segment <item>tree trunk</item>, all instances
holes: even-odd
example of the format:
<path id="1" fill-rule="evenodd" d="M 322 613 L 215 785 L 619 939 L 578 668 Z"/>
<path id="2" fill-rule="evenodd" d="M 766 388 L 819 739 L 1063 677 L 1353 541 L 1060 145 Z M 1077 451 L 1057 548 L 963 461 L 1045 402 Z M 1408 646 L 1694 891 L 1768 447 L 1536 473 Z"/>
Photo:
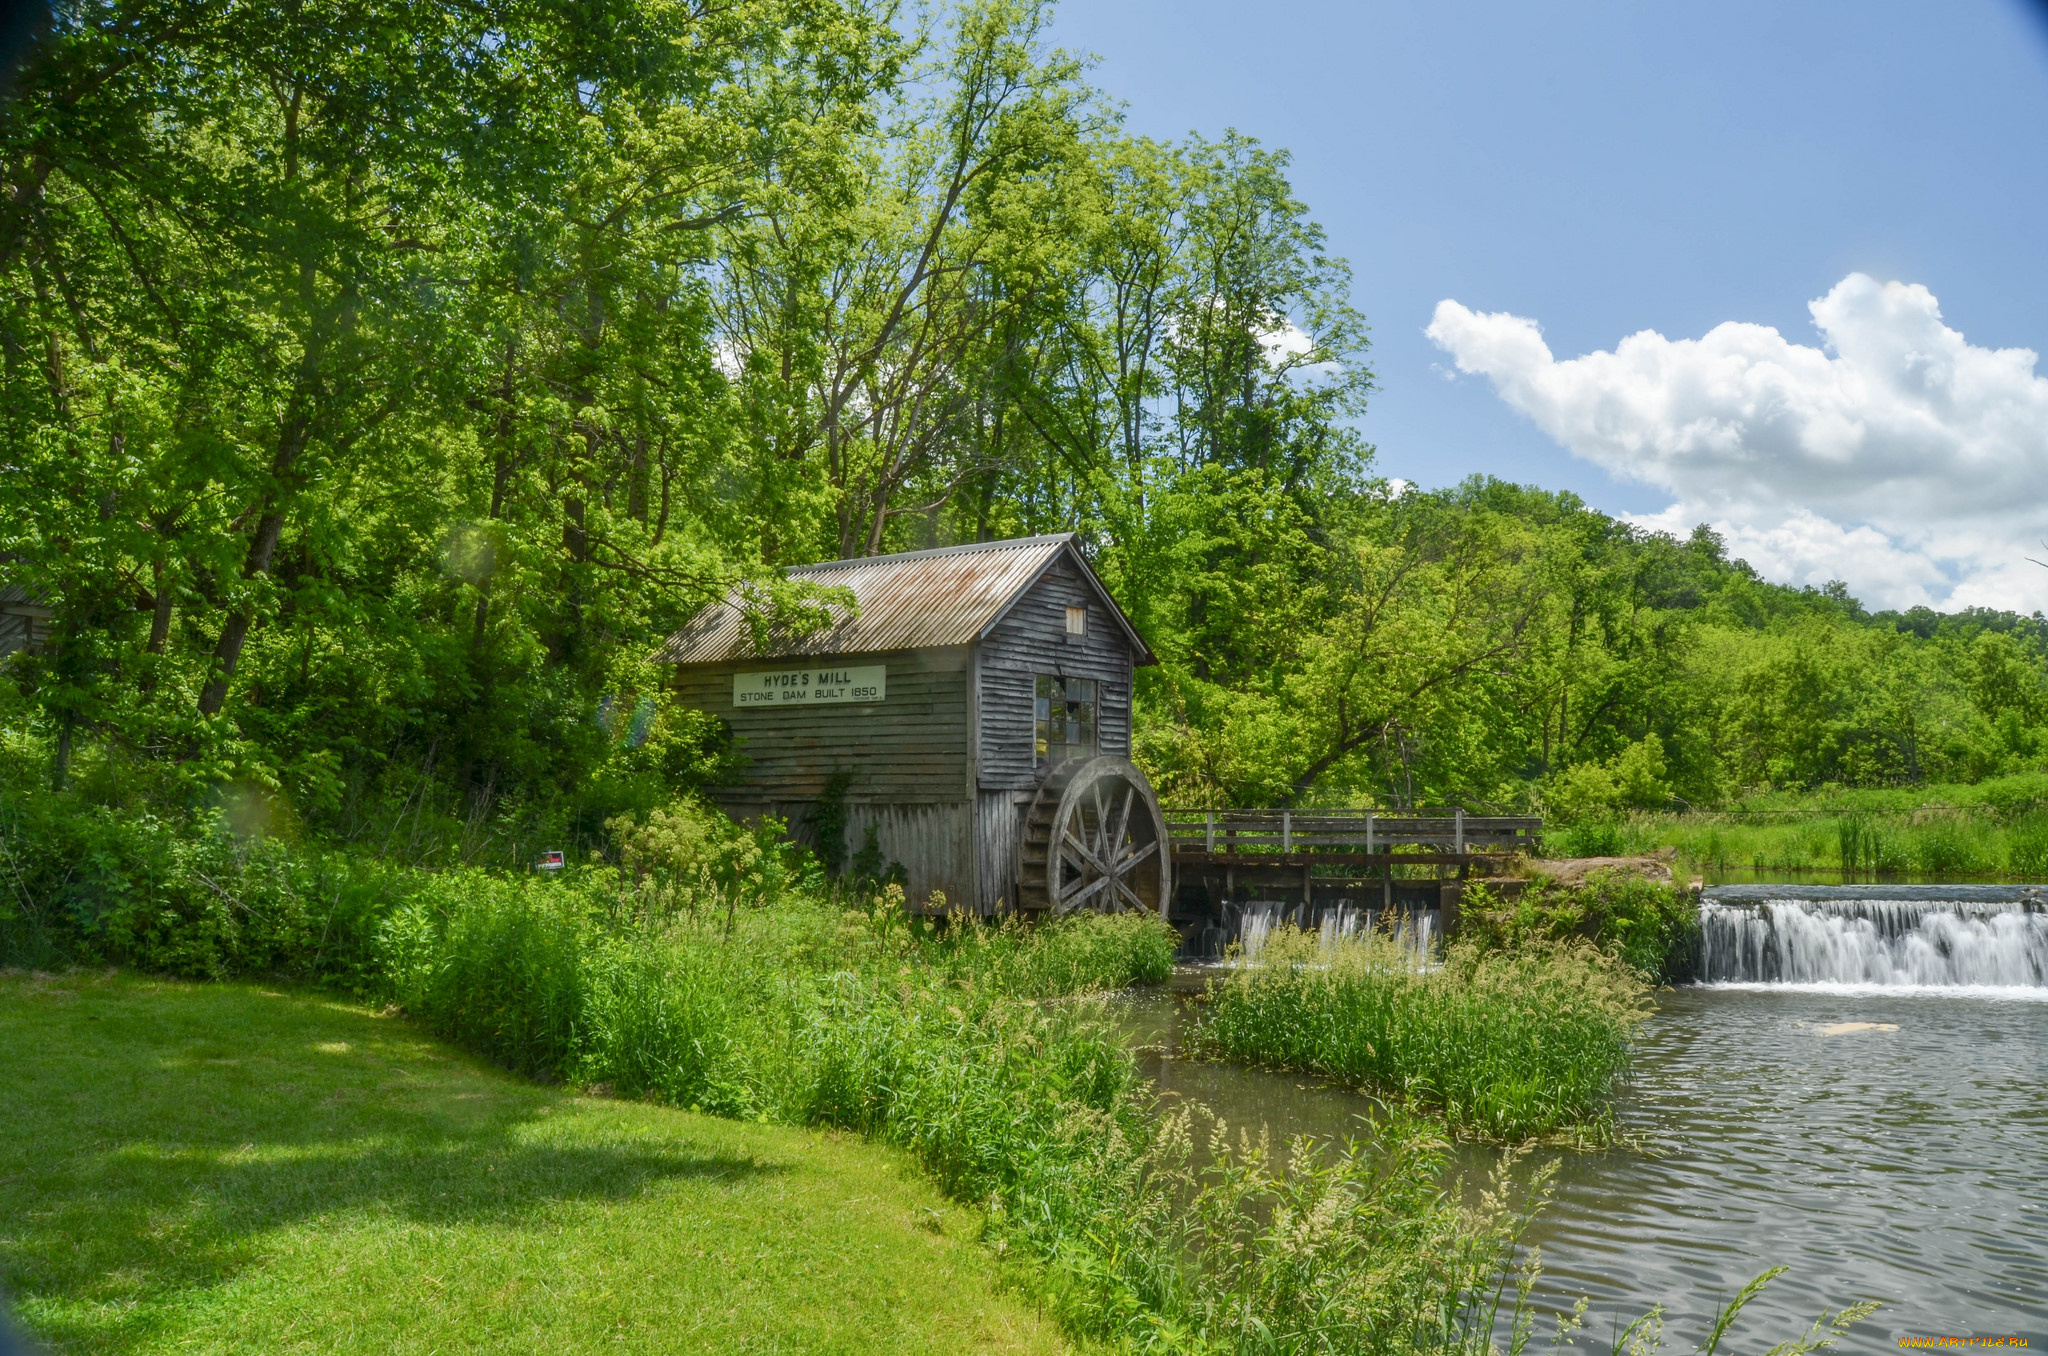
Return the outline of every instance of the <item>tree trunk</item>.
<path id="1" fill-rule="evenodd" d="M 254 620 L 253 604 L 246 601 L 229 616 L 216 646 L 213 657 L 213 675 L 200 697 L 198 710 L 204 716 L 215 716 L 222 708 L 242 649 Z M 248 581 L 268 572 L 282 530 L 284 515 L 281 509 L 273 508 L 260 519 L 245 562 L 243 578 Z"/>
<path id="2" fill-rule="evenodd" d="M 631 458 L 628 481 L 628 502 L 627 509 L 629 517 L 643 524 L 648 521 L 648 492 L 650 479 L 646 439 L 644 435 L 636 438 Z"/>
<path id="3" fill-rule="evenodd" d="M 480 652 L 485 638 L 494 576 L 501 563 L 496 558 L 494 543 L 491 572 L 478 582 L 478 597 L 475 609 L 471 641 L 471 652 Z M 501 445 L 495 461 L 492 497 L 487 521 L 496 522 L 501 518 L 512 468 L 512 456 L 509 449 Z M 508 418 L 500 432 L 510 430 Z"/>
<path id="4" fill-rule="evenodd" d="M 52 768 L 51 782 L 53 791 L 62 792 L 68 788 L 69 766 L 71 761 L 76 723 L 76 709 L 67 708 L 62 718 Z"/>
<path id="5" fill-rule="evenodd" d="M 153 562 L 153 580 L 154 590 L 152 622 L 150 636 L 145 648 L 146 654 L 161 655 L 164 651 L 173 614 L 173 599 L 166 581 L 166 569 L 163 560 Z"/>
<path id="6" fill-rule="evenodd" d="M 580 497 L 571 497 L 564 500 L 565 522 L 563 533 L 563 545 L 571 560 L 581 562 L 588 558 L 588 535 L 585 525 L 585 503 Z"/>

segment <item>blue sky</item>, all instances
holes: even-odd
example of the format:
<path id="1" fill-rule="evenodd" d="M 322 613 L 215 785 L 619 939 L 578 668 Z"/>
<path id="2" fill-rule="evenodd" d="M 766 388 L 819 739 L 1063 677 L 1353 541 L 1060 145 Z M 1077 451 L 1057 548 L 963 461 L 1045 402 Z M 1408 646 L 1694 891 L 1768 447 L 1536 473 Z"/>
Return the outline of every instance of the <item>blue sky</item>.
<path id="1" fill-rule="evenodd" d="M 1769 4 L 1222 3 L 1217 0 L 1063 0 L 1052 40 L 1100 57 L 1093 80 L 1126 107 L 1130 130 L 1163 138 L 1235 128 L 1294 155 L 1294 184 L 1357 274 L 1354 300 L 1372 322 L 1380 391 L 1364 424 L 1385 473 L 1436 486 L 1476 471 L 1578 492 L 1594 505 L 1664 525 L 1711 519 L 1766 573 L 1801 583 L 1842 576 L 1873 604 L 2048 606 L 2048 574 L 2015 553 L 2042 554 L 2048 467 L 2048 381 L 2004 349 L 2048 350 L 2048 26 L 2018 0 Z M 1808 306 L 1838 289 L 1830 334 L 1822 335 Z M 1924 391 L 1924 354 L 1938 350 L 1947 388 Z M 1446 299 L 1462 306 L 1436 332 L 1425 334 Z M 1702 395 L 1698 386 L 1735 370 L 1741 381 Z M 1726 321 L 1778 330 L 1733 329 L 1690 347 Z M 1617 345 L 1639 331 L 1656 332 L 1617 359 Z M 1528 347 L 1532 321 L 1549 352 Z"/>

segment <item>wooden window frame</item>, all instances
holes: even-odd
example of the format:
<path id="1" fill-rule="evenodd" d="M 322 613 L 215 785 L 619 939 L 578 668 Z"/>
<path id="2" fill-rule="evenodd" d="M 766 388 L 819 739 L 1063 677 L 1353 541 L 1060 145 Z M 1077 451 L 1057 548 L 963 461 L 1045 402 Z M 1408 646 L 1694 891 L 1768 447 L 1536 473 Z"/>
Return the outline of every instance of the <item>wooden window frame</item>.
<path id="1" fill-rule="evenodd" d="M 1042 770 L 1055 764 L 1054 750 L 1085 750 L 1088 757 L 1100 753 L 1100 680 L 1043 673 L 1034 675 L 1034 766 Z M 1057 762 L 1075 755 L 1071 752 L 1063 752 Z M 1077 732 L 1084 736 L 1077 740 L 1067 736 Z"/>

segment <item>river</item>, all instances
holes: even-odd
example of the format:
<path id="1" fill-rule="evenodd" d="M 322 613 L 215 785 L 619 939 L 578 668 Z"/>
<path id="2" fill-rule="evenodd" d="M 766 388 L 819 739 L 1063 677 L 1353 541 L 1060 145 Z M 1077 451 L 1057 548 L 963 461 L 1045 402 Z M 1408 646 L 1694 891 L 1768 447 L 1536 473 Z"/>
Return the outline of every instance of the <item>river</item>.
<path id="1" fill-rule="evenodd" d="M 2048 1346 L 2048 915 L 2014 891 L 1880 888 L 1752 887 L 1708 895 L 1702 971 L 1722 981 L 1660 991 L 1615 1108 L 1625 1146 L 1596 1152 L 1538 1152 L 1529 1162 L 1559 1160 L 1553 1198 L 1528 1237 L 1543 1249 L 1542 1305 L 1552 1311 L 1589 1296 L 1587 1350 L 1656 1303 L 1666 1307 L 1667 1351 L 1689 1351 L 1704 1336 L 1717 1306 L 1766 1266 L 1792 1268 L 1745 1311 L 1723 1351 L 1759 1350 L 1803 1330 L 1821 1310 L 1868 1297 L 1884 1304 L 1840 1349 L 1897 1351 L 1899 1338 L 2017 1336 Z M 1127 1017 L 1163 1094 L 1198 1098 L 1232 1122 L 1273 1135 L 1355 1133 L 1371 1099 L 1303 1077 L 1179 1060 L 1175 1045 L 1199 971 L 1177 977 L 1182 994 L 1135 999 Z M 1461 1167 L 1475 1175 L 1492 1166 L 1493 1150 L 1466 1148 Z"/>

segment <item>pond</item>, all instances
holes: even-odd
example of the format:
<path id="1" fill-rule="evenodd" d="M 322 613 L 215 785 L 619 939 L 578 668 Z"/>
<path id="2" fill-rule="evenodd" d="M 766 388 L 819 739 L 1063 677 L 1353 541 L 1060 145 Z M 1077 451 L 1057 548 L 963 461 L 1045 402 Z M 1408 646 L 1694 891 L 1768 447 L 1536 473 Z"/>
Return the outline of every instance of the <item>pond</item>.
<path id="1" fill-rule="evenodd" d="M 1715 1308 L 1766 1266 L 1791 1267 L 1744 1313 L 1724 1351 L 1760 1349 L 1804 1330 L 1820 1310 L 1871 1297 L 1885 1304 L 1842 1345 L 1847 1351 L 1897 1350 L 1899 1337 L 2021 1336 L 2048 1344 L 2048 917 L 2011 890 L 2003 899 L 1912 891 L 1906 900 L 1809 886 L 1799 900 L 1768 889 L 1703 905 L 1743 915 L 1708 922 L 1707 963 L 1725 982 L 1660 991 L 1615 1109 L 1626 1144 L 1600 1152 L 1537 1151 L 1519 1169 L 1558 1160 L 1553 1199 L 1528 1237 L 1543 1249 L 1542 1306 L 1565 1311 L 1577 1295 L 1589 1296 L 1587 1350 L 1656 1303 L 1665 1305 L 1668 1351 L 1689 1351 L 1709 1328 Z M 1254 1134 L 1355 1134 L 1371 1099 L 1303 1077 L 1175 1059 L 1186 999 L 1163 994 L 1133 1000 L 1126 1017 L 1164 1094 L 1198 1099 Z M 1466 1148 L 1461 1167 L 1475 1175 L 1492 1167 L 1494 1150 Z M 1192 970 L 1176 978 L 1183 992 L 1204 982 Z"/>

